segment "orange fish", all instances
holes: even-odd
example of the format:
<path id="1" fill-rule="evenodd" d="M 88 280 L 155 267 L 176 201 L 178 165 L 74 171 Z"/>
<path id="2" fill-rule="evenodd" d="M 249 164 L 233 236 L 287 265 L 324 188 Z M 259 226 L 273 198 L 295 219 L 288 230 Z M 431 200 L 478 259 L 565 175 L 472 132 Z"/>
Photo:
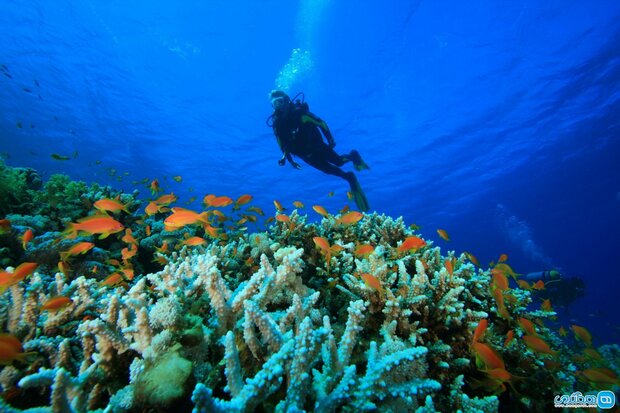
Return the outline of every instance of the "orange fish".
<path id="1" fill-rule="evenodd" d="M 443 229 L 437 229 L 437 232 L 440 237 L 446 241 L 450 241 L 450 238 L 447 232 Z"/>
<path id="2" fill-rule="evenodd" d="M 620 381 L 613 370 L 607 368 L 601 367 L 596 368 L 590 368 L 577 373 L 587 381 L 599 385 L 603 384 L 620 385 Z"/>
<path id="3" fill-rule="evenodd" d="M 480 341 L 483 337 L 487 329 L 488 325 L 488 321 L 486 318 L 480 320 L 474 332 L 474 334 L 472 340 L 472 345 L 475 343 Z"/>
<path id="4" fill-rule="evenodd" d="M 107 277 L 100 283 L 103 285 L 112 287 L 118 285 L 124 281 L 123 275 L 119 273 L 115 273 L 111 274 Z"/>
<path id="5" fill-rule="evenodd" d="M 550 300 L 551 299 L 544 299 L 541 305 L 541 310 L 548 312 L 553 312 L 554 310 L 552 307 Z"/>
<path id="6" fill-rule="evenodd" d="M 574 334 L 575 338 L 579 340 L 585 344 L 586 346 L 591 347 L 592 345 L 592 337 L 590 333 L 586 328 L 576 325 L 571 325 L 570 327 Z"/>
<path id="7" fill-rule="evenodd" d="M 355 211 L 351 211 L 341 216 L 336 220 L 336 224 L 350 225 L 358 222 L 363 218 L 363 214 L 359 212 Z"/>
<path id="8" fill-rule="evenodd" d="M 538 337 L 529 335 L 525 335 L 522 337 L 527 347 L 533 351 L 537 353 L 548 354 L 553 356 L 557 356 L 557 351 L 553 351 L 545 341 Z"/>
<path id="9" fill-rule="evenodd" d="M 12 277 L 15 285 L 19 282 L 23 280 L 34 272 L 38 266 L 38 264 L 33 262 L 25 262 L 16 267 L 12 274 Z"/>
<path id="10" fill-rule="evenodd" d="M 514 330 L 509 330 L 507 334 L 506 338 L 504 342 L 504 347 L 507 347 L 512 340 L 513 340 L 514 336 Z"/>
<path id="11" fill-rule="evenodd" d="M 367 273 L 363 273 L 362 272 L 361 277 L 365 284 L 370 287 L 377 291 L 381 291 L 381 284 L 379 280 L 379 279 L 372 275 Z"/>
<path id="12" fill-rule="evenodd" d="M 262 209 L 258 207 L 254 206 L 250 206 L 252 207 L 248 207 L 246 211 L 250 212 L 254 212 L 261 216 L 264 216 L 264 213 Z"/>
<path id="13" fill-rule="evenodd" d="M 206 242 L 203 238 L 196 236 L 188 238 L 184 241 L 183 242 L 184 245 L 193 246 L 195 246 L 204 245 Z"/>
<path id="14" fill-rule="evenodd" d="M 147 236 L 151 236 L 151 226 L 149 225 L 148 224 L 145 228 L 145 232 Z"/>
<path id="15" fill-rule="evenodd" d="M 475 266 L 480 267 L 480 264 L 477 258 L 472 254 L 468 252 L 464 252 L 465 255 Z"/>
<path id="16" fill-rule="evenodd" d="M 476 357 L 476 363 L 479 369 L 490 370 L 500 368 L 505 370 L 505 365 L 501 357 L 489 345 L 478 342 L 473 343 L 473 347 Z"/>
<path id="17" fill-rule="evenodd" d="M 154 179 L 151 183 L 150 185 L 150 189 L 153 196 L 154 195 L 158 193 L 163 191 L 159 185 L 158 179 Z"/>
<path id="18" fill-rule="evenodd" d="M 100 234 L 100 239 L 106 238 L 111 234 L 122 231 L 124 227 L 121 223 L 106 215 L 96 215 L 80 219 L 77 223 L 69 223 L 66 231 L 65 232 L 67 238 L 75 238 L 80 233 L 85 233 L 91 235 L 96 234 Z"/>
<path id="19" fill-rule="evenodd" d="M 115 213 L 116 212 L 123 211 L 129 214 L 130 213 L 127 209 L 127 205 L 122 204 L 120 201 L 113 199 L 105 198 L 96 201 L 93 205 L 96 209 L 102 212 L 111 212 Z"/>
<path id="20" fill-rule="evenodd" d="M 125 235 L 121 238 L 122 241 L 129 244 L 137 244 L 137 240 L 133 237 L 132 232 L 133 231 L 129 228 L 128 227 L 125 231 Z"/>
<path id="21" fill-rule="evenodd" d="M 61 260 L 62 261 L 59 261 L 57 265 L 58 269 L 62 274 L 66 276 L 68 275 L 70 271 L 70 267 L 69 266 L 66 262 Z"/>
<path id="22" fill-rule="evenodd" d="M 9 365 L 16 361 L 25 362 L 25 358 L 36 353 L 32 352 L 24 353 L 22 345 L 20 341 L 15 337 L 11 335 L 7 334 L 0 334 L 0 365 Z"/>
<path id="23" fill-rule="evenodd" d="M 503 291 L 506 291 L 509 287 L 509 283 L 507 278 L 504 273 L 493 268 L 491 271 L 492 275 L 493 284 L 499 289 Z"/>
<path id="24" fill-rule="evenodd" d="M 331 257 L 336 254 L 343 250 L 343 247 L 336 244 L 331 246 L 326 238 L 317 236 L 312 238 L 315 244 L 320 250 L 321 254 L 325 257 L 326 261 L 327 269 L 330 265 Z"/>
<path id="25" fill-rule="evenodd" d="M 25 231 L 25 232 L 22 236 L 22 245 L 24 250 L 26 249 L 27 245 L 34 237 L 33 231 L 30 228 Z"/>
<path id="26" fill-rule="evenodd" d="M 277 211 L 284 211 L 285 209 L 282 205 L 278 200 L 274 200 L 273 202 L 275 207 Z"/>
<path id="27" fill-rule="evenodd" d="M 425 246 L 426 242 L 422 239 L 418 237 L 414 236 L 408 236 L 396 250 L 400 253 L 407 253 L 414 249 L 416 250 Z"/>
<path id="28" fill-rule="evenodd" d="M 341 214 L 347 213 L 350 209 L 349 205 L 345 205 L 339 212 Z"/>
<path id="29" fill-rule="evenodd" d="M 360 256 L 366 256 L 374 252 L 374 248 L 375 249 L 372 245 L 368 244 L 361 244 L 356 247 L 355 251 L 355 255 Z"/>
<path id="30" fill-rule="evenodd" d="M 138 249 L 137 244 L 130 244 L 130 248 L 124 247 L 121 251 L 121 256 L 124 261 L 126 261 L 134 257 L 137 253 Z"/>
<path id="31" fill-rule="evenodd" d="M 232 204 L 233 200 L 229 197 L 225 196 L 217 196 L 210 194 L 206 196 L 205 197 L 203 201 L 207 206 L 216 207 L 225 207 Z"/>
<path id="32" fill-rule="evenodd" d="M 525 290 L 530 291 L 532 288 L 532 286 L 525 280 L 520 279 L 522 280 L 517 280 L 517 285 L 518 283 L 519 287 Z"/>
<path id="33" fill-rule="evenodd" d="M 319 205 L 315 205 L 312 207 L 314 211 L 320 215 L 321 215 L 326 218 L 329 217 L 329 214 L 325 208 Z"/>
<path id="34" fill-rule="evenodd" d="M 281 222 L 287 223 L 291 222 L 290 218 L 286 215 L 282 214 L 277 214 L 275 218 L 276 221 Z"/>
<path id="35" fill-rule="evenodd" d="M 66 261 L 70 257 L 82 254 L 84 254 L 93 248 L 96 244 L 89 242 L 79 242 L 71 247 L 66 251 L 60 252 L 60 256 L 62 261 Z"/>
<path id="36" fill-rule="evenodd" d="M 449 274 L 452 279 L 453 271 L 453 264 L 451 259 L 446 258 L 444 262 L 444 266 Z"/>
<path id="37" fill-rule="evenodd" d="M 300 209 L 305 207 L 303 203 L 299 201 L 294 201 L 293 204 L 296 208 L 300 208 Z"/>
<path id="38" fill-rule="evenodd" d="M 63 296 L 58 296 L 50 299 L 45 302 L 41 307 L 41 311 L 46 311 L 55 312 L 60 310 L 70 305 L 73 301 L 71 298 Z"/>
<path id="39" fill-rule="evenodd" d="M 233 206 L 233 210 L 237 210 L 238 209 L 242 206 L 246 204 L 252 200 L 253 198 L 252 196 L 248 194 L 244 194 L 244 195 L 239 196 L 235 202 L 235 205 Z"/>
<path id="40" fill-rule="evenodd" d="M 176 201 L 177 201 L 178 197 L 173 193 L 162 195 L 160 197 L 153 201 L 157 206 L 167 206 Z"/>
<path id="41" fill-rule="evenodd" d="M 500 263 L 506 262 L 508 259 L 508 255 L 504 253 L 505 254 L 501 254 L 500 257 L 499 257 L 497 262 Z"/>
<path id="42" fill-rule="evenodd" d="M 199 223 L 208 224 L 208 213 L 206 212 L 198 213 L 194 211 L 178 207 L 172 208 L 173 213 L 164 220 L 164 227 L 166 231 L 173 231 L 182 228 L 187 225 L 191 225 Z"/>
<path id="43" fill-rule="evenodd" d="M 533 336 L 537 336 L 537 333 L 533 322 L 528 319 L 521 317 L 518 319 L 518 323 L 520 327 L 526 334 L 526 335 Z"/>
<path id="44" fill-rule="evenodd" d="M 7 219 L 0 219 L 0 234 L 4 234 L 10 232 L 11 228 L 11 222 Z"/>
<path id="45" fill-rule="evenodd" d="M 545 283 L 541 280 L 539 280 L 533 284 L 532 287 L 533 289 L 540 290 L 544 290 L 545 288 Z"/>

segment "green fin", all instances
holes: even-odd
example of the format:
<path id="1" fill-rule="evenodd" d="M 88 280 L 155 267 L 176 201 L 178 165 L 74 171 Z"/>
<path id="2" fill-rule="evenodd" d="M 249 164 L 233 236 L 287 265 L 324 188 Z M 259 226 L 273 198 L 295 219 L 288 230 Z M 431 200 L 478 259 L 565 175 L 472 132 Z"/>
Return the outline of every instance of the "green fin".
<path id="1" fill-rule="evenodd" d="M 369 209 L 369 205 L 365 195 L 356 177 L 355 180 L 351 183 L 350 187 L 352 195 L 358 209 L 363 212 L 367 212 Z"/>
<path id="2" fill-rule="evenodd" d="M 353 150 L 350 154 L 349 157 L 352 162 L 353 162 L 354 166 L 357 171 L 361 171 L 366 169 L 370 169 L 370 167 L 365 163 L 361 157 L 361 156 L 357 150 Z"/>

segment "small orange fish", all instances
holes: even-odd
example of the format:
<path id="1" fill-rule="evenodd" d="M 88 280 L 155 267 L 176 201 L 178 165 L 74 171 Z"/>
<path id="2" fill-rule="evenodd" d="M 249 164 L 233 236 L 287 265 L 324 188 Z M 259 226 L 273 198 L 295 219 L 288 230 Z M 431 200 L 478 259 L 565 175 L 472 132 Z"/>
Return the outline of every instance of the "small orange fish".
<path id="1" fill-rule="evenodd" d="M 374 252 L 374 248 L 375 249 L 372 245 L 368 244 L 361 244 L 356 247 L 355 251 L 355 255 L 360 256 L 366 256 Z"/>
<path id="2" fill-rule="evenodd" d="M 305 207 L 303 203 L 299 201 L 294 201 L 293 204 L 296 208 L 300 208 L 300 209 Z"/>
<path id="3" fill-rule="evenodd" d="M 39 264 L 32 262 L 24 262 L 19 265 L 15 269 L 12 274 L 13 279 L 15 284 L 23 280 L 28 276 L 32 274 L 37 268 Z"/>
<path id="4" fill-rule="evenodd" d="M 150 189 L 153 196 L 154 195 L 158 193 L 163 191 L 159 185 L 158 179 L 154 179 L 151 183 L 150 185 Z"/>
<path id="5" fill-rule="evenodd" d="M 71 247 L 66 251 L 60 252 L 61 261 L 65 261 L 69 258 L 81 254 L 85 254 L 93 248 L 96 244 L 89 242 L 79 242 Z"/>
<path id="6" fill-rule="evenodd" d="M 290 218 L 286 215 L 282 214 L 278 214 L 277 216 L 276 214 L 275 220 L 279 222 L 289 223 L 291 222 Z"/>
<path id="7" fill-rule="evenodd" d="M 344 205 L 342 209 L 338 212 L 341 214 L 344 214 L 348 212 L 350 209 L 349 205 Z"/>
<path id="8" fill-rule="evenodd" d="M 527 347 L 533 351 L 537 353 L 548 354 L 553 356 L 557 356 L 557 351 L 553 351 L 544 340 L 536 336 L 526 335 L 522 337 Z"/>
<path id="9" fill-rule="evenodd" d="M 368 273 L 362 273 L 360 276 L 366 285 L 377 291 L 381 291 L 381 284 L 378 278 Z"/>
<path id="10" fill-rule="evenodd" d="M 250 202 L 253 198 L 252 196 L 248 194 L 244 194 L 244 195 L 239 196 L 235 202 L 235 205 L 233 206 L 233 210 L 237 210 L 238 209 L 242 206 Z"/>
<path id="11" fill-rule="evenodd" d="M 576 325 L 571 325 L 570 327 L 574 334 L 575 338 L 579 340 L 585 344 L 586 346 L 591 347 L 592 345 L 592 337 L 590 333 L 586 328 Z"/>
<path id="12" fill-rule="evenodd" d="M 353 199 L 353 194 L 349 191 L 348 190 L 346 194 L 348 199 L 351 200 Z"/>
<path id="13" fill-rule="evenodd" d="M 488 321 L 486 318 L 480 320 L 474 332 L 472 340 L 472 345 L 475 343 L 480 341 L 483 337 L 487 329 L 488 325 Z"/>
<path id="14" fill-rule="evenodd" d="M 509 283 L 507 278 L 504 273 L 493 268 L 491 271 L 492 275 L 492 281 L 495 286 L 499 289 L 503 291 L 505 291 L 509 289 Z"/>
<path id="15" fill-rule="evenodd" d="M 137 244 L 130 244 L 130 248 L 124 247 L 121 251 L 121 256 L 124 261 L 126 261 L 134 257 L 137 253 L 138 249 Z"/>
<path id="16" fill-rule="evenodd" d="M 539 280 L 533 284 L 532 287 L 533 289 L 538 290 L 544 290 L 545 288 L 545 282 L 541 280 Z"/>
<path id="17" fill-rule="evenodd" d="M 137 240 L 133 237 L 132 232 L 133 231 L 129 228 L 126 228 L 125 233 L 125 235 L 120 239 L 124 242 L 130 244 L 137 244 Z"/>
<path id="18" fill-rule="evenodd" d="M 20 341 L 15 337 L 11 335 L 7 334 L 0 334 L 0 365 L 10 365 L 15 361 L 19 361 L 25 363 L 25 358 L 29 356 L 38 353 L 32 352 L 24 353 L 22 345 Z"/>
<path id="19" fill-rule="evenodd" d="M 224 196 L 215 196 L 210 194 L 210 195 L 205 196 L 204 201 L 204 202 L 207 206 L 216 207 L 225 207 L 232 204 L 234 202 L 230 197 Z"/>
<path id="20" fill-rule="evenodd" d="M 182 228 L 187 225 L 191 225 L 199 223 L 208 224 L 208 213 L 206 212 L 198 213 L 194 211 L 179 207 L 175 207 L 171 209 L 173 213 L 167 217 L 164 221 L 164 227 L 166 231 L 173 231 Z"/>
<path id="21" fill-rule="evenodd" d="M 34 238 L 34 234 L 32 230 L 33 229 L 28 228 L 22 236 L 22 244 L 24 251 L 27 247 L 27 244 Z"/>
<path id="22" fill-rule="evenodd" d="M 505 369 L 505 365 L 502 359 L 496 351 L 492 349 L 489 345 L 478 342 L 473 343 L 473 347 L 476 357 L 476 363 L 479 369 L 490 370 L 498 368 Z"/>
<path id="23" fill-rule="evenodd" d="M 552 307 L 550 300 L 551 299 L 544 299 L 541 305 L 541 310 L 548 312 L 553 312 L 554 310 Z"/>
<path id="24" fill-rule="evenodd" d="M 531 320 L 521 317 L 518 319 L 518 323 L 520 327 L 526 334 L 526 335 L 533 336 L 537 336 L 537 334 L 534 323 Z"/>
<path id="25" fill-rule="evenodd" d="M 506 347 L 507 347 L 512 340 L 513 340 L 514 336 L 514 330 L 509 330 L 508 332 L 503 346 Z"/>
<path id="26" fill-rule="evenodd" d="M 278 200 L 274 200 L 273 202 L 275 207 L 277 211 L 284 211 L 285 209 L 282 205 Z"/>
<path id="27" fill-rule="evenodd" d="M 508 255 L 504 253 L 505 254 L 501 254 L 500 257 L 499 257 L 497 262 L 500 263 L 506 262 L 508 259 Z"/>
<path id="28" fill-rule="evenodd" d="M 195 246 L 204 245 L 206 242 L 203 238 L 196 236 L 188 238 L 184 241 L 183 242 L 184 245 L 193 246 Z"/>
<path id="29" fill-rule="evenodd" d="M 258 215 L 263 216 L 264 216 L 264 213 L 262 209 L 258 207 L 254 206 L 250 206 L 252 207 L 248 207 L 246 211 L 251 212 L 257 213 Z"/>
<path id="30" fill-rule="evenodd" d="M 363 218 L 363 214 L 357 211 L 351 211 L 341 216 L 336 220 L 336 224 L 350 225 L 358 222 Z"/>
<path id="31" fill-rule="evenodd" d="M 123 275 L 119 273 L 116 272 L 111 274 L 102 281 L 101 284 L 107 286 L 113 287 L 118 285 L 124 281 Z"/>
<path id="32" fill-rule="evenodd" d="M 508 264 L 504 263 L 499 263 L 494 266 L 494 270 L 495 269 L 502 272 L 508 276 L 512 277 L 513 279 L 517 280 L 517 276 L 520 275 L 514 272 L 514 271 Z"/>
<path id="33" fill-rule="evenodd" d="M 464 252 L 465 255 L 469 261 L 471 261 L 475 266 L 480 267 L 480 264 L 477 258 L 472 254 L 468 252 Z"/>
<path id="34" fill-rule="evenodd" d="M 450 238 L 446 230 L 442 229 L 437 229 L 437 232 L 440 237 L 446 241 L 450 241 Z"/>
<path id="35" fill-rule="evenodd" d="M 150 201 L 145 208 L 145 213 L 149 216 L 153 215 L 159 212 L 160 212 L 160 208 L 154 201 Z"/>
<path id="36" fill-rule="evenodd" d="M 147 236 L 151 236 L 151 226 L 149 225 L 148 224 L 145 228 L 145 232 Z"/>
<path id="37" fill-rule="evenodd" d="M 592 348 L 585 348 L 583 351 L 586 356 L 595 361 L 603 361 L 603 359 L 600 353 L 599 352 Z"/>
<path id="38" fill-rule="evenodd" d="M 11 224 L 11 222 L 7 219 L 0 219 L 0 234 L 4 234 L 10 232 L 12 227 Z"/>
<path id="39" fill-rule="evenodd" d="M 63 275 L 68 276 L 70 271 L 70 267 L 69 266 L 66 262 L 61 260 L 62 261 L 59 261 L 57 265 L 58 269 Z"/>
<path id="40" fill-rule="evenodd" d="M 105 198 L 97 201 L 92 205 L 97 209 L 102 212 L 111 212 L 115 213 L 116 212 L 123 211 L 129 214 L 130 213 L 127 208 L 127 205 L 122 204 L 120 201 L 113 199 Z"/>
<path id="41" fill-rule="evenodd" d="M 178 200 L 178 197 L 172 192 L 173 193 L 161 195 L 160 197 L 153 201 L 157 206 L 167 206 L 174 202 Z"/>
<path id="42" fill-rule="evenodd" d="M 80 219 L 77 223 L 69 223 L 66 231 L 65 232 L 67 238 L 75 238 L 80 233 L 85 233 L 91 235 L 96 234 L 100 234 L 100 239 L 106 238 L 110 235 L 121 231 L 125 228 L 121 223 L 106 215 L 96 215 Z"/>
<path id="43" fill-rule="evenodd" d="M 620 381 L 614 371 L 610 369 L 602 367 L 596 368 L 591 368 L 578 372 L 578 375 L 585 379 L 585 381 L 590 382 L 596 385 L 607 384 L 616 385 L 620 385 Z"/>
<path id="44" fill-rule="evenodd" d="M 520 279 L 522 280 L 517 280 L 517 285 L 518 283 L 519 287 L 525 290 L 529 291 L 533 288 L 532 287 L 526 280 Z"/>
<path id="45" fill-rule="evenodd" d="M 58 296 L 50 299 L 45 302 L 41 307 L 41 311 L 46 311 L 55 312 L 65 308 L 73 302 L 71 298 L 64 296 Z"/>
<path id="46" fill-rule="evenodd" d="M 453 274 L 453 264 L 451 260 L 447 258 L 446 258 L 444 262 L 444 266 L 446 269 L 451 278 L 452 278 Z"/>
<path id="47" fill-rule="evenodd" d="M 422 239 L 418 237 L 414 236 L 408 236 L 396 250 L 400 253 L 407 253 L 412 250 L 416 250 L 425 246 L 426 242 Z"/>
<path id="48" fill-rule="evenodd" d="M 329 214 L 325 208 L 319 205 L 315 205 L 312 207 L 315 212 L 322 216 L 326 218 L 329 217 Z"/>

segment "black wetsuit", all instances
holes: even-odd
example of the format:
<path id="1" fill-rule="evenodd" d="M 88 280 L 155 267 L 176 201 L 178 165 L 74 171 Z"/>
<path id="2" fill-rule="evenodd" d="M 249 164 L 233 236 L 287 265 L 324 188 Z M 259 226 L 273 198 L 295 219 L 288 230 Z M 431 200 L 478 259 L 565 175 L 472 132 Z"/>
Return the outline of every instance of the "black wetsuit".
<path id="1" fill-rule="evenodd" d="M 340 167 L 352 159 L 350 155 L 338 155 L 334 150 L 335 142 L 326 123 L 317 116 L 310 112 L 306 103 L 290 103 L 287 107 L 276 111 L 273 116 L 273 130 L 283 154 L 283 159 L 287 159 L 293 166 L 297 166 L 291 155 L 297 156 L 302 159 L 308 164 L 328 174 L 345 178 L 352 186 L 357 182 L 353 172 L 344 172 Z M 327 141 L 323 140 L 323 135 Z"/>

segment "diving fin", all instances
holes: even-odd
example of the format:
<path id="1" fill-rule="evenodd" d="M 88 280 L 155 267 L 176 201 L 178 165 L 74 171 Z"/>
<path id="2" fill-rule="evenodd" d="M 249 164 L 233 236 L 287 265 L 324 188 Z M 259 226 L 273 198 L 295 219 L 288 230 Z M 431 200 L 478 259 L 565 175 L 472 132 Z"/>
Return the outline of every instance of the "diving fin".
<path id="1" fill-rule="evenodd" d="M 354 166 L 357 171 L 361 171 L 366 169 L 370 169 L 370 167 L 365 163 L 361 157 L 361 156 L 357 150 L 352 150 L 349 156 L 354 165 Z"/>
<path id="2" fill-rule="evenodd" d="M 353 178 L 349 180 L 350 186 L 350 190 L 357 207 L 361 211 L 366 213 L 369 209 L 369 205 L 365 195 L 357 179 L 353 173 L 350 173 Z"/>

